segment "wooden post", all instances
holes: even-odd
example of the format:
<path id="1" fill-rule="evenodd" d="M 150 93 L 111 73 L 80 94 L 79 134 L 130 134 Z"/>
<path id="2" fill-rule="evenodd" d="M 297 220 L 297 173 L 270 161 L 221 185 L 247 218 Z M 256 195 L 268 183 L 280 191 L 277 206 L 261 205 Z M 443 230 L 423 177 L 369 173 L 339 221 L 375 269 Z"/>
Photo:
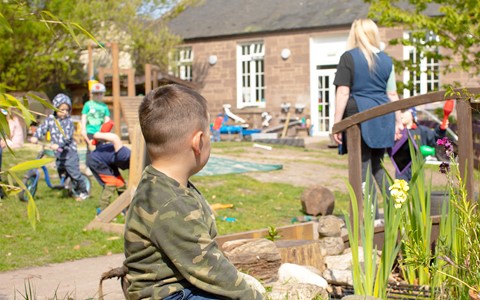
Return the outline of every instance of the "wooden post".
<path id="1" fill-rule="evenodd" d="M 93 78 L 94 74 L 93 57 L 93 51 L 91 42 L 89 40 L 88 45 L 88 78 L 89 80 Z"/>
<path id="2" fill-rule="evenodd" d="M 156 67 L 155 70 L 154 68 L 152 72 L 153 74 L 153 89 L 156 89 L 158 86 L 158 71 Z"/>
<path id="3" fill-rule="evenodd" d="M 350 127 L 346 130 L 348 157 L 348 163 L 349 181 L 352 186 L 354 192 L 357 199 L 358 210 L 359 214 L 359 224 L 363 224 L 363 201 L 362 182 L 361 149 L 361 138 L 360 123 Z M 350 201 L 350 219 L 352 226 L 356 226 L 353 223 L 353 207 Z"/>
<path id="4" fill-rule="evenodd" d="M 127 190 L 123 193 L 88 224 L 85 228 L 86 230 L 99 229 L 110 232 L 122 233 L 124 226 L 123 224 L 108 223 L 110 222 L 127 207 L 128 207 L 132 200 L 137 186 L 140 181 L 143 170 L 147 163 L 145 142 L 138 123 L 135 127 L 132 141 L 132 145 L 129 169 L 129 176 Z"/>
<path id="5" fill-rule="evenodd" d="M 288 129 L 290 118 L 291 115 L 290 110 L 287 114 L 286 120 L 284 126 L 284 128 L 282 132 L 281 138 L 284 138 L 286 136 Z"/>
<path id="6" fill-rule="evenodd" d="M 135 69 L 131 68 L 127 70 L 128 82 L 128 96 L 130 97 L 134 97 L 136 96 L 135 85 Z"/>
<path id="7" fill-rule="evenodd" d="M 152 89 L 151 74 L 151 64 L 146 64 L 145 67 L 145 94 L 149 93 Z"/>
<path id="8" fill-rule="evenodd" d="M 141 129 L 139 124 L 136 124 L 133 131 L 132 141 L 132 145 L 129 171 L 129 175 L 128 188 L 136 188 L 136 187 L 140 181 L 144 169 L 149 162 L 147 155 L 145 141 L 142 134 Z"/>
<path id="9" fill-rule="evenodd" d="M 459 99 L 456 101 L 457 107 L 457 117 L 462 120 L 458 122 L 458 151 L 460 174 L 464 181 L 468 195 L 473 201 L 474 197 L 473 174 L 473 149 L 472 114 L 472 110 L 470 102 L 470 99 Z"/>
<path id="10" fill-rule="evenodd" d="M 105 68 L 99 68 L 97 69 L 98 73 L 98 81 L 104 84 L 105 82 Z"/>
<path id="11" fill-rule="evenodd" d="M 118 43 L 114 42 L 111 44 L 112 54 L 112 68 L 113 72 L 112 77 L 112 93 L 113 99 L 114 121 L 114 132 L 119 136 L 121 136 L 121 132 L 120 113 L 121 115 L 120 108 L 120 85 L 119 62 L 119 54 Z"/>

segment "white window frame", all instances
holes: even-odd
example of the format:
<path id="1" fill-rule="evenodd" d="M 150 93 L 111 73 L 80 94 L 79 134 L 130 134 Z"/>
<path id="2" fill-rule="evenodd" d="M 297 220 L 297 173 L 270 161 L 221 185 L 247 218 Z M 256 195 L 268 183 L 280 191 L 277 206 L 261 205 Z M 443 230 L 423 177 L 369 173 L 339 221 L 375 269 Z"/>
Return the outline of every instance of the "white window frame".
<path id="1" fill-rule="evenodd" d="M 440 88 L 440 62 L 434 58 L 428 59 L 421 54 L 423 53 L 418 54 L 414 46 L 404 46 L 404 60 L 413 60 L 413 64 L 420 64 L 420 75 L 413 71 L 404 70 L 404 83 L 407 84 L 413 76 L 413 89 L 404 88 L 404 97 L 406 98 L 427 93 L 433 91 L 438 91 Z M 427 32 L 427 39 L 438 39 L 439 37 Z M 404 39 L 411 39 L 411 32 L 404 32 Z M 438 51 L 438 48 L 434 50 Z"/>
<path id="2" fill-rule="evenodd" d="M 256 107 L 265 108 L 265 73 L 264 75 L 265 66 L 264 62 L 265 56 L 265 46 L 263 41 L 254 41 L 256 42 L 243 43 L 237 45 L 237 108 L 252 107 Z"/>
<path id="3" fill-rule="evenodd" d="M 193 67 L 193 52 L 192 47 L 188 46 L 184 46 L 186 47 L 181 47 L 177 48 L 174 54 L 174 63 L 175 67 L 174 71 L 174 75 L 179 78 L 186 81 L 193 81 L 192 65 Z"/>

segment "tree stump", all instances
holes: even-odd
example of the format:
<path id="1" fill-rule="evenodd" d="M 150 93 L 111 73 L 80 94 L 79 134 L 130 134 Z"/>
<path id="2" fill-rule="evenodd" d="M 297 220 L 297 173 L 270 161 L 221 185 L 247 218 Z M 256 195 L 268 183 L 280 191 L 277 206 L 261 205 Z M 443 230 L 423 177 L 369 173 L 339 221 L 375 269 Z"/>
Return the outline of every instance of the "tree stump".
<path id="1" fill-rule="evenodd" d="M 325 264 L 320 245 L 318 241 L 314 240 L 280 240 L 275 242 L 275 246 L 276 245 L 280 253 L 282 263 L 291 263 L 293 264 L 311 266 L 317 269 L 322 273 L 325 269 Z"/>

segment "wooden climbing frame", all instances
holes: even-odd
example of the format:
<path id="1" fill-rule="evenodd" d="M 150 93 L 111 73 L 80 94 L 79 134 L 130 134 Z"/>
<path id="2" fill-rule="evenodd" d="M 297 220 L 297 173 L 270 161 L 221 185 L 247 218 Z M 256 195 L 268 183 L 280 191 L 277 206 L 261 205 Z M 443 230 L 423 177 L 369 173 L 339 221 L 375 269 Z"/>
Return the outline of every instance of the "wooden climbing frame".
<path id="1" fill-rule="evenodd" d="M 123 233 L 124 228 L 124 224 L 110 223 L 113 219 L 129 206 L 133 198 L 134 193 L 142 175 L 143 170 L 148 163 L 148 161 L 144 139 L 139 124 L 136 125 L 133 132 L 131 154 L 129 169 L 129 176 L 127 190 L 124 192 L 113 202 L 87 225 L 85 229 L 87 230 L 98 229 L 109 232 Z"/>

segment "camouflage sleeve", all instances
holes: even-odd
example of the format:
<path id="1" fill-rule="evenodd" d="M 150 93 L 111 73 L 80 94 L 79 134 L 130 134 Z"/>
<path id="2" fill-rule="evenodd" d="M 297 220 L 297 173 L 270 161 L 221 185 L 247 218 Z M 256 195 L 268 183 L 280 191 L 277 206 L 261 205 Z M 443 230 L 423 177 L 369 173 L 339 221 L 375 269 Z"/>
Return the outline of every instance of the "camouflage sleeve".
<path id="1" fill-rule="evenodd" d="M 151 240 L 158 247 L 162 249 L 185 279 L 202 290 L 231 299 L 263 299 L 262 295 L 248 285 L 243 277 L 224 255 L 219 248 L 217 243 L 213 240 L 209 226 L 215 220 L 204 209 L 199 199 L 191 195 L 182 195 L 172 201 L 167 202 L 165 206 L 157 216 L 151 232 Z"/>

